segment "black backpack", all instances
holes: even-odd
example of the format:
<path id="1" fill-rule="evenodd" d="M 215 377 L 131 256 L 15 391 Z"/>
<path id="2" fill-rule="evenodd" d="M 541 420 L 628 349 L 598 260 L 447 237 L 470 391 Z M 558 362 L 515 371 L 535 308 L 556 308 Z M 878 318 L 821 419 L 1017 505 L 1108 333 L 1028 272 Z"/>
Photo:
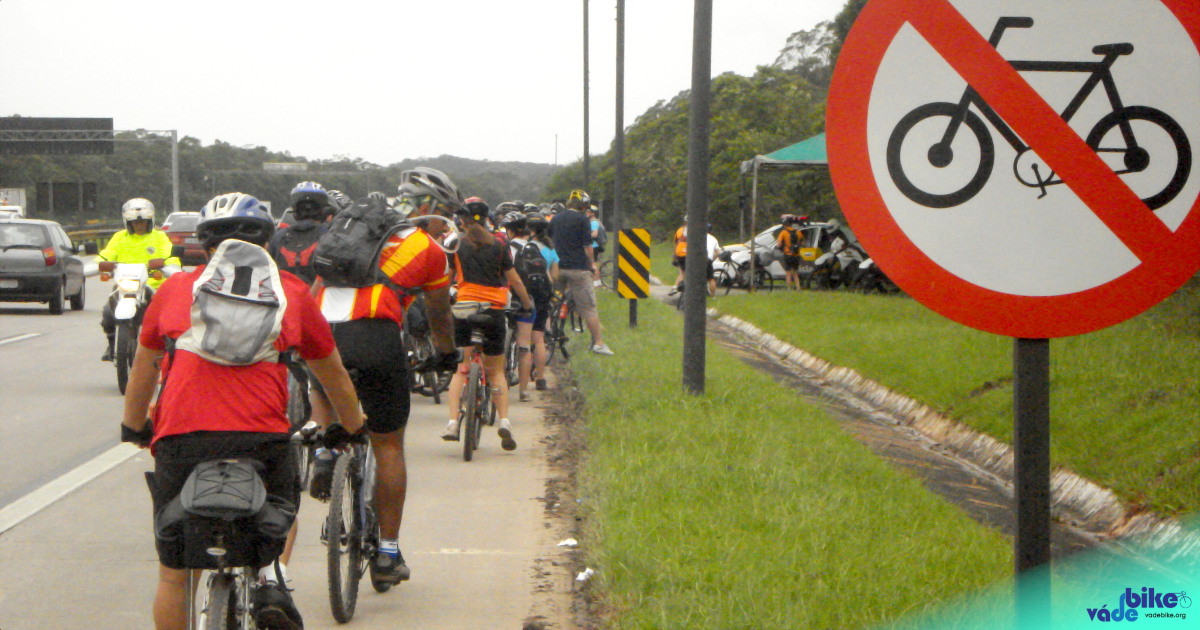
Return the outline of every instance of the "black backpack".
<path id="1" fill-rule="evenodd" d="M 538 245 L 531 241 L 520 248 L 514 260 L 514 266 L 531 297 L 536 301 L 543 301 L 551 296 L 553 288 L 549 277 L 547 261 L 542 255 Z"/>
<path id="2" fill-rule="evenodd" d="M 597 245 L 596 249 L 598 253 L 605 251 L 607 242 L 607 233 L 605 228 L 601 222 L 598 225 L 596 241 Z"/>
<path id="3" fill-rule="evenodd" d="M 379 258 L 388 238 L 411 225 L 392 210 L 369 199 L 354 204 L 335 215 L 328 229 L 319 239 L 311 260 L 313 269 L 328 287 L 368 287 L 377 284 L 393 285 L 379 267 Z"/>

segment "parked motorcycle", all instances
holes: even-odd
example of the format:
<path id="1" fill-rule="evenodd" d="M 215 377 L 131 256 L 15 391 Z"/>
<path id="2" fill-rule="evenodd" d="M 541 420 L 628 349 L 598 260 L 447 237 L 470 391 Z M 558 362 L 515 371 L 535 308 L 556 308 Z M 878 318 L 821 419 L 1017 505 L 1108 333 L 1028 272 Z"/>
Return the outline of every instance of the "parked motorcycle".
<path id="1" fill-rule="evenodd" d="M 867 258 L 859 264 L 859 268 L 853 283 L 850 288 L 865 294 L 876 292 L 884 294 L 892 294 L 899 293 L 900 289 L 875 263 L 873 258 Z"/>
<path id="2" fill-rule="evenodd" d="M 868 258 L 864 250 L 853 244 L 846 244 L 839 249 L 822 254 L 814 263 L 814 269 L 811 273 L 803 277 L 804 287 L 810 289 L 832 289 L 842 286 L 853 286 L 862 262 Z"/>

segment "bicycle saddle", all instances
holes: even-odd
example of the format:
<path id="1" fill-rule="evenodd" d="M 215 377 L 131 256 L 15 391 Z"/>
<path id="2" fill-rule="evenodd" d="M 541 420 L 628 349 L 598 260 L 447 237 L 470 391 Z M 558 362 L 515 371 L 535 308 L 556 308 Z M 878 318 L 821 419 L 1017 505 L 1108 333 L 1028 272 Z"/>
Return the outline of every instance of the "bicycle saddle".
<path id="1" fill-rule="evenodd" d="M 1093 53 L 1099 55 L 1128 55 L 1132 53 L 1135 47 L 1130 43 L 1115 43 L 1111 44 L 1098 45 L 1093 48 Z"/>

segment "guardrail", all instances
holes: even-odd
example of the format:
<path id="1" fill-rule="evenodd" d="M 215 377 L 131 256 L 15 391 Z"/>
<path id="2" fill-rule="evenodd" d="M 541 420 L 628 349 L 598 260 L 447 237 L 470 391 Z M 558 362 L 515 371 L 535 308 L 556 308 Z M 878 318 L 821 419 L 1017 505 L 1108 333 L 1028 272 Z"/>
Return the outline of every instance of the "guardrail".
<path id="1" fill-rule="evenodd" d="M 75 244 L 84 244 L 86 253 L 98 253 L 108 242 L 115 233 L 125 228 L 121 226 L 117 227 L 107 226 L 64 226 L 65 231 Z"/>

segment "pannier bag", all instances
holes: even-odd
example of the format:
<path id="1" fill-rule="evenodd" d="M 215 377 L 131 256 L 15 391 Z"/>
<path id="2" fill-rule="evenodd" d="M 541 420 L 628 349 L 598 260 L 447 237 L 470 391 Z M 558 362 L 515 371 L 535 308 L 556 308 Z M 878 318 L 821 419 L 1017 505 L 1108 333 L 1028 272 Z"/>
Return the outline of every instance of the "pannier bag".
<path id="1" fill-rule="evenodd" d="M 227 459 L 200 463 L 190 474 L 179 495 L 163 506 L 155 516 L 156 544 L 164 564 L 172 568 L 215 569 L 225 567 L 248 566 L 263 567 L 282 554 L 288 532 L 296 515 L 296 506 L 284 499 L 268 494 L 259 472 L 264 464 L 252 459 Z"/>

